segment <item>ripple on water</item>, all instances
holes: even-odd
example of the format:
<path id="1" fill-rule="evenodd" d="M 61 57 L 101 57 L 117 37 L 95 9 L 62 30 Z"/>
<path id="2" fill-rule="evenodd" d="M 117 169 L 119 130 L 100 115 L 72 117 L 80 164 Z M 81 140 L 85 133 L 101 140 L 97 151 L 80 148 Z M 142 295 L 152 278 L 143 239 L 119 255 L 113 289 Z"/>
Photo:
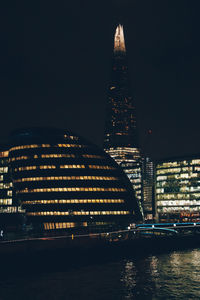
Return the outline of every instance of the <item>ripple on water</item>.
<path id="1" fill-rule="evenodd" d="M 136 258 L 134 257 L 112 262 L 103 262 L 80 267 L 73 268 L 60 272 L 56 272 L 40 274 L 27 274 L 23 277 L 3 280 L 0 283 L 0 300 L 17 299 L 41 300 L 45 299 L 52 300 L 66 299 L 73 300 L 85 299 L 90 300 L 132 300 L 137 299 L 148 300 L 170 299 L 174 300 L 183 299 L 200 299 L 200 249 L 193 249 L 195 250 L 177 251 L 167 254 L 153 255 L 143 258 Z"/>

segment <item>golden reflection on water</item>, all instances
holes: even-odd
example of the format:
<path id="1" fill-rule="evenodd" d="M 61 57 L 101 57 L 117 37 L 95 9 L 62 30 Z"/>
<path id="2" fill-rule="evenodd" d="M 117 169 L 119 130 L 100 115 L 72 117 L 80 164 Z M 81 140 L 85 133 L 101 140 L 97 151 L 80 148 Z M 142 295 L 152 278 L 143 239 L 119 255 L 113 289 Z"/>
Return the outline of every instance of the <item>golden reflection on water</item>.
<path id="1" fill-rule="evenodd" d="M 178 251 L 166 254 L 156 256 L 150 256 L 145 258 L 124 260 L 123 267 L 121 271 L 121 282 L 124 288 L 124 299 L 177 299 L 200 299 L 200 292 L 199 288 L 200 280 L 200 249 L 195 249 L 197 250 Z"/>
<path id="2" fill-rule="evenodd" d="M 124 286 L 125 295 L 125 299 L 141 299 L 142 294 L 147 295 L 152 299 L 153 293 L 156 290 L 160 288 L 159 280 L 158 259 L 155 255 L 150 257 L 139 261 L 128 260 L 124 261 L 124 266 L 121 273 L 121 281 Z M 151 289 L 149 290 L 148 286 L 151 286 Z"/>

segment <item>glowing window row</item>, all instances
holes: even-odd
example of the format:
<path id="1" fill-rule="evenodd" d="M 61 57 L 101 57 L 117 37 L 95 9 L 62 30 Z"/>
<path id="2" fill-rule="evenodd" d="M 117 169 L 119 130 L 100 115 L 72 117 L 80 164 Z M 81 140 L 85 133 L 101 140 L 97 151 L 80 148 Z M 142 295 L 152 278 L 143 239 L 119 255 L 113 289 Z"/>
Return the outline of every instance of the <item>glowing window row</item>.
<path id="1" fill-rule="evenodd" d="M 156 187 L 165 187 L 169 184 L 170 186 L 171 181 L 170 180 L 168 181 L 158 181 L 156 185 Z M 188 179 L 186 180 L 180 180 L 177 182 L 177 186 L 186 185 L 190 184 L 189 183 L 189 180 Z"/>
<path id="2" fill-rule="evenodd" d="M 165 169 L 157 170 L 157 174 L 161 174 L 174 173 L 180 173 L 181 172 L 181 168 L 172 168 L 170 169 Z"/>
<path id="3" fill-rule="evenodd" d="M 89 168 L 94 169 L 108 169 L 115 170 L 116 168 L 109 166 L 94 165 L 89 165 Z"/>
<path id="4" fill-rule="evenodd" d="M 29 158 L 28 156 L 21 156 L 17 157 L 14 157 L 10 158 L 10 161 L 23 160 L 25 160 Z"/>
<path id="5" fill-rule="evenodd" d="M 16 182 L 24 182 L 31 181 L 29 182 L 35 181 L 58 180 L 115 180 L 115 181 L 120 179 L 116 177 L 96 176 L 52 176 L 48 177 L 35 177 L 23 178 L 15 180 L 13 181 Z"/>
<path id="6" fill-rule="evenodd" d="M 160 169 L 161 168 L 177 167 L 185 165 L 184 166 L 191 164 L 191 165 L 200 164 L 200 159 L 195 159 L 191 161 L 182 161 L 168 162 L 156 165 L 158 166 L 156 167 Z"/>
<path id="7" fill-rule="evenodd" d="M 25 145 L 17 146 L 10 148 L 10 151 L 25 149 L 37 148 L 41 148 L 56 147 L 79 147 L 77 148 L 85 147 L 85 145 L 73 144 L 59 144 L 55 145 L 45 144 L 33 144 L 31 145 Z"/>
<path id="8" fill-rule="evenodd" d="M 0 199 L 0 205 L 12 205 L 12 199 Z"/>
<path id="9" fill-rule="evenodd" d="M 31 144 L 33 145 L 25 145 L 17 146 L 10 148 L 10 151 L 25 149 L 36 148 L 45 147 L 43 148 L 51 147 L 51 145 L 47 144 L 39 144 L 41 145 L 35 144 Z"/>
<path id="10" fill-rule="evenodd" d="M 197 206 L 198 207 L 183 206 L 184 207 L 178 206 L 180 207 L 168 207 L 158 208 L 158 213 L 163 212 L 184 212 L 189 211 L 191 212 L 196 211 L 194 212 L 199 211 L 199 207 Z"/>
<path id="11" fill-rule="evenodd" d="M 20 171 L 32 170 L 41 169 L 54 169 L 57 167 L 54 165 L 41 165 L 39 166 L 31 166 L 19 167 L 14 169 L 15 172 Z"/>
<path id="12" fill-rule="evenodd" d="M 12 182 L 8 183 L 0 183 L 0 189 L 8 189 L 12 187 Z"/>
<path id="13" fill-rule="evenodd" d="M 200 164 L 200 159 L 195 159 L 191 161 L 192 166 L 194 164 Z"/>
<path id="14" fill-rule="evenodd" d="M 157 206 L 161 206 L 159 207 L 166 206 L 184 206 L 188 205 L 193 206 L 200 206 L 200 200 L 176 200 L 170 201 L 170 200 L 168 201 L 157 201 Z"/>
<path id="15" fill-rule="evenodd" d="M 189 186 L 185 185 L 187 186 L 183 185 L 185 186 L 177 186 L 177 190 L 178 188 L 177 192 L 183 193 L 190 192 L 196 192 L 200 191 L 200 187 L 199 185 L 197 186 Z M 157 188 L 156 191 L 157 194 L 164 194 L 165 189 L 163 188 Z"/>
<path id="16" fill-rule="evenodd" d="M 54 165 L 41 165 L 39 166 L 31 166 L 19 167 L 14 169 L 15 172 L 20 171 L 32 170 L 41 169 L 54 169 L 57 167 Z M 85 165 L 60 165 L 60 168 L 63 169 L 68 169 L 85 168 Z M 94 169 L 109 169 L 113 170 L 116 168 L 109 166 L 105 166 L 93 165 L 89 165 L 89 168 Z"/>
<path id="17" fill-rule="evenodd" d="M 172 193 L 170 194 L 160 194 L 156 196 L 157 200 L 176 199 L 175 200 L 178 198 L 179 199 L 200 199 L 200 193 Z"/>
<path id="18" fill-rule="evenodd" d="M 27 215 L 33 216 L 44 215 L 126 215 L 131 213 L 128 211 L 75 211 L 71 212 L 65 211 L 44 211 L 40 212 L 27 212 Z"/>
<path id="19" fill-rule="evenodd" d="M 60 168 L 66 168 L 64 169 L 69 168 L 85 168 L 85 165 L 60 165 Z"/>
<path id="20" fill-rule="evenodd" d="M 24 193 L 41 192 L 68 192 L 81 191 L 86 192 L 95 191 L 101 191 L 105 192 L 109 191 L 114 192 L 124 192 L 127 190 L 123 188 L 108 188 L 90 187 L 72 187 L 68 188 L 64 187 L 66 188 L 45 188 L 29 189 L 27 188 L 20 191 L 17 191 L 17 193 Z"/>
<path id="21" fill-rule="evenodd" d="M 84 145 L 74 144 L 59 144 L 56 146 L 61 147 L 79 147 L 77 148 L 86 147 Z"/>
<path id="22" fill-rule="evenodd" d="M 75 158 L 75 155 L 73 154 L 41 154 L 41 159 L 42 158 L 70 158 L 68 157 L 72 158 Z M 21 156 L 17 157 L 13 157 L 9 160 L 13 161 L 22 160 L 30 159 L 32 157 L 26 156 Z M 33 158 L 36 159 L 40 157 L 40 156 L 36 155 L 34 155 Z"/>
<path id="23" fill-rule="evenodd" d="M 1 175 L 3 173 L 8 173 L 8 167 L 0 167 L 0 171 Z"/>
<path id="24" fill-rule="evenodd" d="M 15 168 L 14 170 L 15 172 L 20 171 L 30 170 L 34 170 L 37 169 L 37 166 L 25 166 L 27 167 L 23 167 Z"/>
<path id="25" fill-rule="evenodd" d="M 0 213 L 17 213 L 15 212 L 19 211 L 19 206 L 17 210 L 17 207 L 11 206 L 7 206 L 9 207 L 1 207 L 0 209 Z"/>
<path id="26" fill-rule="evenodd" d="M 41 157 L 44 158 L 62 158 L 65 157 L 63 158 L 73 157 L 74 159 L 75 155 L 73 154 L 42 154 Z"/>
<path id="27" fill-rule="evenodd" d="M 39 204 L 57 204 L 57 203 L 61 204 L 65 204 L 76 203 L 76 204 L 83 203 L 118 203 L 124 203 L 124 200 L 122 199 L 60 199 L 56 200 L 42 200 L 26 201 L 22 201 L 22 204 L 28 205 Z"/>
<path id="28" fill-rule="evenodd" d="M 61 223 L 43 223 L 45 231 L 46 230 L 57 229 L 72 228 L 76 226 L 76 223 L 68 222 L 63 222 Z M 83 224 L 82 226 L 84 226 Z M 86 224 L 85 226 L 87 226 Z"/>

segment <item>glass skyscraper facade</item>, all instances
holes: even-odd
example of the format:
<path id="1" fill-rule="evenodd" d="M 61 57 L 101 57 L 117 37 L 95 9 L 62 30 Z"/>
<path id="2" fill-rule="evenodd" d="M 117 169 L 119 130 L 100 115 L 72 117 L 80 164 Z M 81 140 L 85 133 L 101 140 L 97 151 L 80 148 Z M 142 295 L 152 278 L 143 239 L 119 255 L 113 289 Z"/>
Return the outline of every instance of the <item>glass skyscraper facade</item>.
<path id="1" fill-rule="evenodd" d="M 114 37 L 114 46 L 112 66 L 111 77 L 108 94 L 108 99 L 106 117 L 104 139 L 104 149 L 124 170 L 131 182 L 138 202 L 141 207 L 142 199 L 142 160 L 138 144 L 136 128 L 136 116 L 133 96 L 131 96 L 127 62 L 126 51 L 123 27 L 120 23 L 116 29 Z"/>
<path id="2" fill-rule="evenodd" d="M 143 157 L 142 169 L 142 173 L 143 193 L 143 206 L 145 218 L 147 220 L 152 220 L 155 216 L 155 212 L 154 193 L 154 162 L 148 157 Z"/>
<path id="3" fill-rule="evenodd" d="M 171 159 L 160 162 L 156 164 L 156 185 L 155 183 L 156 208 L 158 219 L 159 221 L 166 222 L 181 221 L 179 222 L 190 221 L 200 221 L 200 156 L 196 157 L 190 158 L 183 158 Z"/>

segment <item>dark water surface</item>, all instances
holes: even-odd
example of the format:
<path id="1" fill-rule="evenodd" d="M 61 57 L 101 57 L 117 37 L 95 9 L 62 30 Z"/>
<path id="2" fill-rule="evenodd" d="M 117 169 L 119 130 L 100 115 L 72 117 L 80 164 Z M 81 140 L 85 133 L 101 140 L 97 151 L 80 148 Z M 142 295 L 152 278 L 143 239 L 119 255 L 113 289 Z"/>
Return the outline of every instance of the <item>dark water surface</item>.
<path id="1" fill-rule="evenodd" d="M 18 276 L 11 276 L 7 278 L 1 278 L 0 285 L 0 300 L 15 299 L 23 300 L 24 299 L 29 300 L 45 299 L 49 300 L 56 299 L 65 299 L 74 300 L 79 299 L 96 300 L 139 299 L 200 299 L 200 249 L 189 249 L 191 250 L 176 251 L 168 253 L 135 258 L 126 258 L 120 259 L 110 262 L 107 261 L 80 266 L 65 268 L 65 270 L 31 274 L 31 273 Z"/>

